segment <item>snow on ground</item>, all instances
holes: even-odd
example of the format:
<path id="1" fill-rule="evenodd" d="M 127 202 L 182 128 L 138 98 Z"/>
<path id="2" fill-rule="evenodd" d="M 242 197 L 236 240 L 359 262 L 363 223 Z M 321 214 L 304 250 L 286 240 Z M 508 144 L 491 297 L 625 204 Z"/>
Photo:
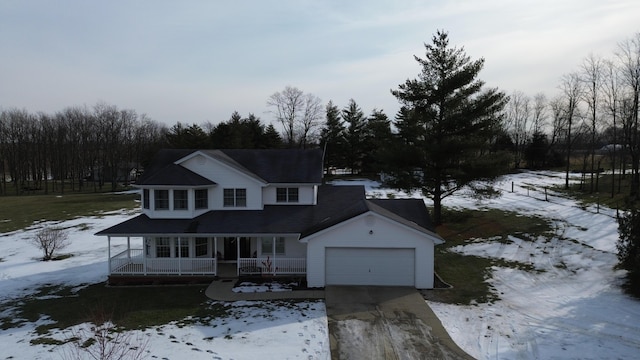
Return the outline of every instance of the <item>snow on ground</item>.
<path id="1" fill-rule="evenodd" d="M 461 306 L 429 302 L 455 341 L 466 351 L 478 359 L 623 359 L 640 358 L 640 302 L 622 293 L 619 286 L 624 273 L 613 269 L 616 263 L 615 248 L 617 229 L 614 210 L 582 206 L 549 190 L 546 202 L 543 187 L 565 183 L 563 174 L 551 172 L 525 172 L 504 177 L 498 185 L 503 191 L 501 198 L 477 200 L 462 192 L 445 200 L 444 206 L 481 209 L 495 208 L 552 220 L 555 233 L 551 238 L 525 239 L 513 234 L 506 243 L 491 239 L 478 239 L 451 250 L 466 254 L 511 260 L 531 264 L 537 271 L 528 271 L 494 267 L 490 281 L 500 298 L 496 303 Z M 213 319 L 207 324 L 172 323 L 131 334 L 149 339 L 150 358 L 235 359 L 329 358 L 329 348 L 325 310 L 323 302 L 305 302 L 288 305 L 266 302 L 239 302 L 233 304 L 228 317 Z M 42 223 L 24 230 L 0 235 L 0 301 L 27 295 L 39 286 L 47 284 L 65 284 L 76 286 L 104 281 L 107 271 L 105 238 L 92 236 L 95 232 L 131 217 L 130 213 L 116 212 L 102 218 L 86 217 L 57 224 L 70 229 L 71 245 L 62 252 L 75 255 L 65 260 L 44 263 L 36 259 L 42 255 L 28 241 Z M 49 351 L 51 346 L 29 344 L 37 323 L 19 328 L 0 330 L 0 358 L 29 359 L 59 359 L 59 353 Z M 381 198 L 392 197 L 400 198 L 420 196 L 382 188 L 374 181 L 335 181 L 341 185 L 364 185 L 369 196 Z M 126 248 L 126 240 L 112 239 L 112 255 Z M 66 333 L 62 332 L 54 335 L 63 339 Z"/>
<path id="2" fill-rule="evenodd" d="M 497 185 L 502 191 L 502 197 L 486 200 L 476 200 L 463 192 L 446 199 L 443 204 L 449 207 L 481 209 L 499 209 L 551 220 L 556 233 L 549 238 L 541 237 L 534 240 L 510 236 L 507 243 L 493 239 L 477 239 L 463 246 L 454 247 L 452 251 L 473 255 L 510 260 L 532 265 L 537 270 L 533 271 L 494 267 L 490 281 L 501 299 L 492 304 L 461 306 L 433 302 L 429 303 L 455 341 L 471 355 L 479 359 L 625 359 L 640 358 L 640 302 L 622 293 L 620 286 L 624 272 L 614 270 L 616 259 L 617 224 L 614 210 L 592 206 L 585 207 L 550 190 L 545 201 L 544 188 L 564 184 L 564 174 L 553 172 L 524 172 L 503 177 Z M 388 190 L 376 188 L 376 183 L 362 182 L 369 194 L 387 194 Z"/>
<path id="3" fill-rule="evenodd" d="M 188 324 L 177 322 L 140 331 L 129 332 L 132 339 L 147 339 L 147 358 L 174 359 L 327 359 L 329 354 L 326 312 L 323 301 L 291 302 L 230 302 L 228 316 L 212 319 L 206 324 Z M 40 223 L 23 230 L 0 234 L 0 316 L 6 316 L 7 309 L 1 304 L 5 301 L 23 297 L 36 292 L 37 288 L 48 284 L 57 285 L 81 286 L 105 281 L 107 273 L 107 239 L 92 235 L 98 231 L 136 215 L 130 211 L 119 211 L 100 217 L 86 217 L 58 223 Z M 38 337 L 34 331 L 37 326 L 47 321 L 44 317 L 39 322 L 12 329 L 0 330 L 0 359 L 64 359 L 70 352 L 69 346 L 31 345 L 29 341 Z M 74 255 L 64 260 L 46 262 L 38 261 L 42 256 L 41 251 L 29 242 L 39 228 L 46 225 L 55 225 L 68 229 L 70 245 L 60 253 Z M 88 327 L 87 323 L 72 328 L 56 332 L 50 336 L 59 339 L 68 339 L 74 333 Z M 112 255 L 126 249 L 126 239 L 113 238 L 111 246 Z M 132 239 L 132 247 L 142 248 L 141 239 Z"/>

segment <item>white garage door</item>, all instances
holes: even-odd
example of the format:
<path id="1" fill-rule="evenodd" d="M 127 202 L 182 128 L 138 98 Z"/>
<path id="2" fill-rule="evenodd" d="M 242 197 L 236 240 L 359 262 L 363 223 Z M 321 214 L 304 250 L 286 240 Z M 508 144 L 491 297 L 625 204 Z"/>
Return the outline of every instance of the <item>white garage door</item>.
<path id="1" fill-rule="evenodd" d="M 326 248 L 325 281 L 327 285 L 373 285 L 396 286 L 415 286 L 415 249 L 383 248 Z"/>

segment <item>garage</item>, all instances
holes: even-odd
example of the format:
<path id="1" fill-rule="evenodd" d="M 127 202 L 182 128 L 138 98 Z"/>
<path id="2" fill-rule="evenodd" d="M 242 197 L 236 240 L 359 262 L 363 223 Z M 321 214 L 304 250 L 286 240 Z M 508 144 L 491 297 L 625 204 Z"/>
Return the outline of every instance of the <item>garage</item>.
<path id="1" fill-rule="evenodd" d="M 359 248 L 327 247 L 325 255 L 325 280 L 327 285 L 368 285 L 391 286 L 415 286 L 415 248 Z"/>

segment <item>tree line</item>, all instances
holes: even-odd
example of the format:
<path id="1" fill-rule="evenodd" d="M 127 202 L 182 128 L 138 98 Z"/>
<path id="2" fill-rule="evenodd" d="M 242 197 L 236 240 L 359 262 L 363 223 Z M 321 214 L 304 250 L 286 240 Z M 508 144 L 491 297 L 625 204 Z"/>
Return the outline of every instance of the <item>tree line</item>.
<path id="1" fill-rule="evenodd" d="M 143 115 L 139 115 L 133 110 L 119 109 L 115 106 L 99 102 L 93 108 L 83 107 L 70 107 L 52 115 L 44 113 L 32 114 L 25 110 L 13 109 L 0 111 L 0 194 L 21 194 L 41 191 L 47 194 L 51 192 L 62 193 L 66 191 L 83 191 L 87 185 L 93 187 L 93 191 L 99 191 L 107 184 L 110 189 L 115 190 L 119 182 L 128 182 L 136 174 L 131 174 L 132 169 L 140 169 L 140 165 L 152 153 L 157 152 L 165 132 L 164 127 Z"/>
<path id="2" fill-rule="evenodd" d="M 70 107 L 54 114 L 34 114 L 18 109 L 3 110 L 0 115 L 0 169 L 2 194 L 21 194 L 36 190 L 62 192 L 66 187 L 73 191 L 89 186 L 98 192 L 106 183 L 113 190 L 119 182 L 131 181 L 159 148 L 245 148 L 320 147 L 325 150 L 325 166 L 329 174 L 341 169 L 356 174 L 394 173 L 399 186 L 426 179 L 413 179 L 411 174 L 444 172 L 422 191 L 430 194 L 437 191 L 446 196 L 458 187 L 472 182 L 460 174 L 471 173 L 471 163 L 480 164 L 484 158 L 502 159 L 496 170 L 504 171 L 505 155 L 510 155 L 509 166 L 516 168 L 539 168 L 564 165 L 568 177 L 572 159 L 580 156 L 583 175 L 590 177 L 589 191 L 598 191 L 598 170 L 606 164 L 615 171 L 619 183 L 610 189 L 612 194 L 619 192 L 621 177 L 629 174 L 633 179 L 632 191 L 637 197 L 640 152 L 638 134 L 638 94 L 640 90 L 640 34 L 621 43 L 611 60 L 589 55 L 577 71 L 564 75 L 559 84 L 560 94 L 549 100 L 542 93 L 530 97 L 519 90 L 507 95 L 497 89 L 483 89 L 484 83 L 476 77 L 484 64 L 484 59 L 473 61 L 461 49 L 450 47 L 447 32 L 439 32 L 426 47 L 426 58 L 414 57 L 423 69 L 417 79 L 399 85 L 397 90 L 390 90 L 403 106 L 391 120 L 381 109 L 373 109 L 367 116 L 353 98 L 341 107 L 330 101 L 324 105 L 318 97 L 290 85 L 270 96 L 266 103 L 280 131 L 272 124 L 266 124 L 253 114 L 244 117 L 235 111 L 228 120 L 219 123 L 189 124 L 177 123 L 169 128 L 131 110 L 122 110 L 113 105 L 99 103 L 92 107 Z M 459 77 L 452 88 L 444 89 L 436 82 L 447 80 L 453 74 Z M 482 98 L 488 114 L 471 107 Z M 457 62 L 448 69 L 442 67 L 447 59 Z M 399 164 L 412 171 L 403 175 L 398 169 Z M 439 80 L 434 69 L 446 70 Z M 458 173 L 454 178 L 443 173 Z"/>
<path id="3" fill-rule="evenodd" d="M 612 170 L 614 179 L 611 183 L 610 196 L 620 193 L 622 178 L 629 177 L 631 181 L 630 196 L 636 199 L 640 196 L 640 144 L 638 122 L 638 100 L 640 93 L 640 33 L 619 43 L 613 54 L 608 58 L 591 54 L 585 57 L 577 70 L 566 74 L 559 80 L 559 94 L 549 100 L 542 93 L 531 97 L 518 90 L 513 92 L 506 107 L 504 128 L 508 134 L 507 144 L 512 150 L 514 167 L 542 168 L 549 166 L 565 166 L 565 187 L 569 187 L 568 176 L 570 170 L 578 166 L 583 175 L 582 188 L 590 192 L 600 192 L 598 175 L 604 166 Z M 580 164 L 572 164 L 571 159 L 580 158 Z"/>

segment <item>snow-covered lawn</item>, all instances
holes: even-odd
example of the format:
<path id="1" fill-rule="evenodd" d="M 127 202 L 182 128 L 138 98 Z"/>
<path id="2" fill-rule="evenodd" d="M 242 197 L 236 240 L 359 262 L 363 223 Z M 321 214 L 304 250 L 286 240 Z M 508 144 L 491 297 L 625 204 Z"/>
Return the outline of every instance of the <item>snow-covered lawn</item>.
<path id="1" fill-rule="evenodd" d="M 614 210 L 601 208 L 599 214 L 594 206 L 583 208 L 576 201 L 559 196 L 549 191 L 549 202 L 545 201 L 543 187 L 564 184 L 564 174 L 549 172 L 525 172 L 504 177 L 499 186 L 503 195 L 495 199 L 477 201 L 463 192 L 445 200 L 445 206 L 478 209 L 499 209 L 552 220 L 555 230 L 555 236 L 532 241 L 512 235 L 509 243 L 490 239 L 477 239 L 463 246 L 451 249 L 460 253 L 509 260 L 534 265 L 536 272 L 496 267 L 492 269 L 491 284 L 496 290 L 500 299 L 492 304 L 461 306 L 433 302 L 429 303 L 455 341 L 471 355 L 479 359 L 640 359 L 640 301 L 621 292 L 620 285 L 624 272 L 615 270 L 617 230 Z M 363 182 L 369 194 L 385 197 L 390 191 L 377 188 L 375 183 Z M 510 192 L 513 181 L 514 193 Z M 539 189 L 526 191 L 531 187 Z M 357 182 L 340 182 L 344 184 Z"/>
<path id="2" fill-rule="evenodd" d="M 619 289 L 623 272 L 614 270 L 617 229 L 614 211 L 607 209 L 583 208 L 574 201 L 549 193 L 549 202 L 544 201 L 544 194 L 532 191 L 527 195 L 526 184 L 539 187 L 564 183 L 563 175 L 549 171 L 508 175 L 500 185 L 504 193 L 500 198 L 479 201 L 461 193 L 445 201 L 444 206 L 480 209 L 495 208 L 548 219 L 554 223 L 555 235 L 549 238 L 527 239 L 512 235 L 507 243 L 489 239 L 476 239 L 451 251 L 531 264 L 537 271 L 495 267 L 490 280 L 499 297 L 494 303 L 463 306 L 429 302 L 455 341 L 465 350 L 477 359 L 623 359 L 640 358 L 640 301 L 629 297 Z M 317 301 L 284 304 L 276 302 L 237 302 L 229 305 L 228 316 L 208 320 L 204 323 L 175 322 L 131 334 L 148 340 L 149 358 L 165 359 L 288 359 L 322 359 L 330 356 L 324 303 Z M 0 235 L 0 302 L 26 296 L 45 284 L 85 285 L 106 280 L 106 240 L 91 234 L 133 216 L 125 212 L 111 214 L 102 218 L 88 217 L 65 222 L 59 225 L 70 228 L 71 246 L 62 252 L 75 255 L 65 260 L 44 263 L 37 260 L 42 254 L 26 240 L 32 237 L 37 227 Z M 0 330 L 0 359 L 60 359 L 60 349 L 50 345 L 30 345 L 37 324 L 28 324 L 19 328 Z M 366 184 L 368 195 L 376 197 L 407 197 L 411 195 L 377 187 L 377 183 L 369 181 L 341 181 L 340 184 Z M 112 252 L 124 250 L 127 244 L 113 241 Z M 51 334 L 57 338 L 66 338 L 71 329 Z M 247 284 L 247 291 L 255 290 L 255 285 Z M 511 182 L 515 182 L 515 192 L 511 193 Z M 0 317 L 7 310 L 0 306 Z"/>
<path id="3" fill-rule="evenodd" d="M 131 331 L 129 337 L 136 342 L 146 343 L 146 354 L 148 359 L 311 359 L 326 359 L 330 356 L 325 307 L 323 301 L 279 302 L 244 302 L 224 303 L 228 308 L 225 316 L 192 322 L 188 319 L 139 331 Z M 61 252 L 74 255 L 66 260 L 42 262 L 37 259 L 43 255 L 28 241 L 42 224 L 35 225 L 28 229 L 0 235 L 0 317 L 6 317 L 8 310 L 2 304 L 9 300 L 20 298 L 35 293 L 39 287 L 50 284 L 55 285 L 81 286 L 105 281 L 107 272 L 106 238 L 93 236 L 95 232 L 131 217 L 132 213 L 118 212 L 101 218 L 87 217 L 55 224 L 68 229 L 71 245 Z M 34 345 L 29 342 L 38 337 L 34 328 L 48 321 L 44 316 L 39 322 L 0 331 L 0 359 L 67 359 L 72 349 L 70 345 Z M 62 340 L 71 338 L 75 334 L 89 328 L 87 323 L 69 329 L 52 331 L 47 337 Z M 117 239 L 112 239 L 112 253 L 126 249 L 126 240 L 118 244 Z"/>

